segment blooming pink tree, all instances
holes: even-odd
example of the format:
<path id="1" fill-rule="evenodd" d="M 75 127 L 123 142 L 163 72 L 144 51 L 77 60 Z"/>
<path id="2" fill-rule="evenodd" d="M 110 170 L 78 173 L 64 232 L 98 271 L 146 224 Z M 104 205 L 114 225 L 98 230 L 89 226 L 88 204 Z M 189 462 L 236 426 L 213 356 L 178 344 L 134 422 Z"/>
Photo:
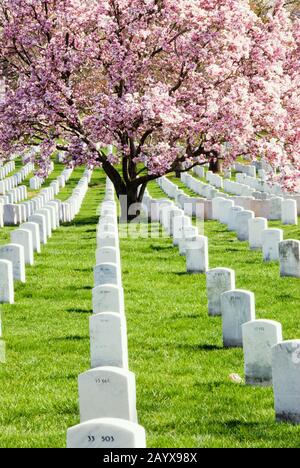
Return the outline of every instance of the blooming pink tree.
<path id="1" fill-rule="evenodd" d="M 148 182 L 173 171 L 180 172 L 221 157 L 228 165 L 240 154 L 250 159 L 265 158 L 274 169 L 280 169 L 281 179 L 291 189 L 299 175 L 300 134 L 299 129 L 300 108 L 299 93 L 299 24 L 292 23 L 279 0 L 271 14 L 264 21 L 252 11 L 247 0 L 0 0 L 0 62 L 7 85 L 5 100 L 0 104 L 0 153 L 2 158 L 32 145 L 38 145 L 40 150 L 34 157 L 41 171 L 47 171 L 51 154 L 57 149 L 66 151 L 71 162 L 78 164 L 101 165 L 114 184 L 118 196 L 127 195 L 129 204 L 140 202 Z M 107 145 L 113 145 L 115 152 L 106 152 Z"/>

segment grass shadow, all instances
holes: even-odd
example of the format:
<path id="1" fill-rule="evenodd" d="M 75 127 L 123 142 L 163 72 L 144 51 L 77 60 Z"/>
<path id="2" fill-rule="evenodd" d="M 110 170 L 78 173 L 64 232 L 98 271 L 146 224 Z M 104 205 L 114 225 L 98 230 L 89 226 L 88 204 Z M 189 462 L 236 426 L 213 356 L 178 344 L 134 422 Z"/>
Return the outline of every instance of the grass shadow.
<path id="1" fill-rule="evenodd" d="M 92 312 L 93 311 L 84 309 L 76 308 L 70 308 L 66 310 L 68 311 L 66 312 L 73 313 L 78 313 L 87 314 L 91 314 Z"/>
<path id="2" fill-rule="evenodd" d="M 52 340 L 55 341 L 75 341 L 88 340 L 89 338 L 88 336 L 84 336 L 74 335 L 75 336 L 70 335 L 70 336 L 61 337 L 57 337 Z"/>
<path id="3" fill-rule="evenodd" d="M 225 351 L 229 349 L 230 348 L 224 348 L 224 347 L 220 345 L 200 344 L 193 344 L 195 345 L 189 344 L 179 344 L 175 347 L 181 349 L 188 349 L 194 351 L 221 351 L 219 350 Z"/>

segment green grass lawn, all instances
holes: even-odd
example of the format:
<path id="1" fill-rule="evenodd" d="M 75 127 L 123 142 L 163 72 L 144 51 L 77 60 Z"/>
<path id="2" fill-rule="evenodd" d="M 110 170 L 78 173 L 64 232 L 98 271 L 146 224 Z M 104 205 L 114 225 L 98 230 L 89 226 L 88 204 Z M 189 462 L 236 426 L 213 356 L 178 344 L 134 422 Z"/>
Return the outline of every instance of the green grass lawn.
<path id="1" fill-rule="evenodd" d="M 139 422 L 146 428 L 148 447 L 300 447 L 300 427 L 274 423 L 273 396 L 271 388 L 252 388 L 232 383 L 228 377 L 231 372 L 243 375 L 243 360 L 242 349 L 222 349 L 221 317 L 208 318 L 204 275 L 186 275 L 185 257 L 181 258 L 169 239 L 135 239 L 125 238 L 120 241 L 128 332 L 130 369 L 136 373 Z M 36 260 L 35 266 L 27 268 L 27 283 L 16 287 L 16 305 L 3 305 L 3 320 L 4 336 L 7 346 L 7 363 L 0 365 L 0 447 L 64 447 L 67 427 L 78 424 L 77 375 L 89 368 L 88 317 L 91 311 L 92 268 L 95 263 L 97 208 L 103 196 L 104 186 L 104 175 L 97 169 L 79 215 L 74 222 L 57 230 Z M 300 297 L 299 279 L 279 278 L 279 264 L 263 264 L 260 252 L 249 251 L 247 243 L 238 242 L 235 235 L 217 222 L 206 222 L 205 233 L 209 238 L 210 267 L 224 266 L 236 269 L 237 287 L 252 290 L 256 296 L 258 318 L 276 319 L 283 324 L 284 339 L 300 337 L 299 323 Z M 152 196 L 165 197 L 156 184 L 152 182 L 149 189 Z M 298 231 L 291 227 L 291 231 L 295 239 Z"/>
<path id="2" fill-rule="evenodd" d="M 27 186 L 28 194 L 28 199 L 30 199 L 38 195 L 40 191 L 41 190 L 50 186 L 51 183 L 56 180 L 58 176 L 60 176 L 62 172 L 65 168 L 65 165 L 57 162 L 55 162 L 54 170 L 52 172 L 47 178 L 43 184 L 40 189 L 34 190 L 33 191 L 30 187 L 30 178 L 33 177 L 33 173 L 30 174 L 22 184 Z M 77 176 L 82 174 L 84 170 L 83 168 L 76 168 L 73 172 L 71 177 L 70 180 L 74 180 L 74 174 L 75 176 L 75 180 Z M 67 193 L 69 197 L 69 192 L 68 190 L 65 192 L 64 189 L 59 189 L 65 193 Z M 70 188 L 70 183 L 68 182 L 66 188 Z M 61 198 L 59 194 L 57 198 Z M 72 186 L 73 190 L 74 186 Z"/>
<path id="3" fill-rule="evenodd" d="M 0 447 L 65 447 L 66 429 L 78 421 L 77 388 L 77 375 L 89 368 L 89 344 L 88 317 L 91 307 L 91 290 L 93 283 L 92 268 L 95 262 L 97 209 L 103 194 L 104 186 L 99 173 L 94 176 L 91 186 L 83 203 L 82 210 L 73 223 L 65 225 L 55 231 L 40 255 L 35 255 L 35 265 L 26 268 L 27 280 L 25 285 L 18 283 L 16 287 L 16 305 L 2 305 L 2 319 L 7 351 L 7 364 L 0 364 Z M 70 185 L 75 185 L 83 170 L 79 169 L 74 171 Z M 66 194 L 63 188 L 61 196 Z"/>

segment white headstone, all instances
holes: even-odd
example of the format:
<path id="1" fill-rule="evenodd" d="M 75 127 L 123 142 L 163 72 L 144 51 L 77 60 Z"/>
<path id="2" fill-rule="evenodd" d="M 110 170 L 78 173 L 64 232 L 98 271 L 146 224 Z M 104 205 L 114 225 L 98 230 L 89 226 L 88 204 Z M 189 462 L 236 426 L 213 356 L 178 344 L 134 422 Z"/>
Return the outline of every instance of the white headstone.
<path id="1" fill-rule="evenodd" d="M 0 247 L 0 260 L 8 260 L 12 262 L 13 270 L 13 275 L 14 279 L 25 283 L 26 279 L 25 272 L 25 266 L 24 247 L 18 244 L 14 244 L 10 243 Z"/>
<path id="2" fill-rule="evenodd" d="M 109 263 L 101 263 L 103 264 L 96 265 L 94 268 L 94 279 L 95 287 L 101 285 L 107 284 L 111 284 L 121 286 L 121 275 L 120 270 L 117 264 Z"/>
<path id="3" fill-rule="evenodd" d="M 187 273 L 204 273 L 208 270 L 209 266 L 208 240 L 207 236 L 197 236 L 195 240 L 187 241 L 186 248 L 186 257 Z"/>
<path id="4" fill-rule="evenodd" d="M 228 224 L 227 222 L 228 230 L 231 231 L 236 231 L 237 229 L 237 214 L 244 210 L 244 208 L 238 206 L 234 206 L 229 210 L 228 217 Z"/>
<path id="5" fill-rule="evenodd" d="M 13 270 L 13 266 L 11 261 L 2 259 L 0 261 L 0 303 L 5 303 L 14 304 L 14 291 Z"/>
<path id="6" fill-rule="evenodd" d="M 25 229 L 31 231 L 32 237 L 33 246 L 33 250 L 40 254 L 41 250 L 40 239 L 40 234 L 39 227 L 38 223 L 30 222 L 28 222 L 21 225 L 20 226 L 21 229 Z"/>
<path id="7" fill-rule="evenodd" d="M 226 224 L 227 225 L 229 223 L 231 210 L 234 206 L 234 202 L 231 200 L 224 200 L 219 203 L 219 219 L 222 224 Z"/>
<path id="8" fill-rule="evenodd" d="M 96 263 L 97 265 L 103 263 L 112 263 L 116 264 L 120 266 L 120 255 L 119 250 L 113 247 L 103 247 L 96 250 Z"/>
<path id="9" fill-rule="evenodd" d="M 135 422 L 137 421 L 136 406 L 136 399 L 135 376 L 133 373 L 125 369 L 107 366 L 109 367 L 99 367 L 80 374 L 78 378 L 79 394 L 80 420 L 82 422 L 93 419 L 109 417 L 123 419 Z"/>
<path id="10" fill-rule="evenodd" d="M 237 236 L 240 241 L 248 241 L 249 239 L 249 219 L 251 219 L 255 217 L 255 215 L 253 211 L 244 210 L 236 214 L 236 228 Z"/>
<path id="11" fill-rule="evenodd" d="M 117 227 L 117 218 L 113 215 L 107 215 L 105 216 L 100 218 L 98 225 L 99 226 L 105 225 L 107 224 L 112 225 L 116 227 Z"/>
<path id="12" fill-rule="evenodd" d="M 6 204 L 3 208 L 3 212 L 4 224 L 8 226 L 11 225 L 16 225 L 20 223 L 22 215 L 21 210 L 19 205 L 10 204 Z"/>
<path id="13" fill-rule="evenodd" d="M 119 246 L 119 241 L 118 236 L 114 234 L 109 232 L 105 232 L 97 235 L 97 244 L 98 248 L 105 247 L 111 247 L 118 248 Z"/>
<path id="14" fill-rule="evenodd" d="M 209 315 L 213 316 L 217 315 L 221 315 L 221 294 L 227 291 L 235 289 L 235 271 L 231 269 L 223 268 L 215 268 L 207 271 L 206 275 L 206 279 L 208 300 L 208 309 Z"/>
<path id="15" fill-rule="evenodd" d="M 67 434 L 67 448 L 87 448 L 110 449 L 137 448 L 146 448 L 146 438 L 145 431 L 143 427 L 135 423 L 121 419 L 111 418 L 104 418 L 100 419 L 90 420 L 75 426 L 68 429 Z"/>
<path id="16" fill-rule="evenodd" d="M 298 223 L 297 207 L 297 203 L 296 200 L 290 199 L 284 199 L 282 202 L 282 217 L 281 219 L 283 224 L 288 225 L 297 225 Z"/>
<path id="17" fill-rule="evenodd" d="M 187 216 L 177 216 L 174 218 L 173 235 L 173 244 L 174 246 L 178 246 L 181 240 L 183 240 L 184 236 L 184 232 L 185 228 L 190 227 L 191 227 L 191 218 Z"/>
<path id="18" fill-rule="evenodd" d="M 226 198 L 221 197 L 217 197 L 212 200 L 212 218 L 215 220 L 219 220 L 220 218 L 220 207 L 222 202 L 226 201 Z"/>
<path id="19" fill-rule="evenodd" d="M 263 257 L 264 261 L 279 261 L 279 244 L 283 239 L 283 231 L 280 229 L 267 229 L 262 232 Z"/>
<path id="20" fill-rule="evenodd" d="M 50 202 L 49 201 L 45 207 L 45 208 L 50 210 L 51 227 L 54 231 L 55 230 L 58 228 L 57 221 L 57 208 L 56 204 L 54 205 Z"/>
<path id="21" fill-rule="evenodd" d="M 117 235 L 118 231 L 117 226 L 116 224 L 112 224 L 104 223 L 105 224 L 100 224 L 98 225 L 97 234 L 98 235 L 101 237 L 102 234 L 108 232 L 112 233 L 115 235 Z"/>
<path id="22" fill-rule="evenodd" d="M 272 357 L 271 348 L 282 340 L 282 327 L 280 323 L 270 320 L 253 320 L 242 325 L 243 341 L 245 376 L 246 384 L 257 386 L 267 386 L 272 385 Z"/>
<path id="23" fill-rule="evenodd" d="M 92 292 L 93 300 L 93 313 L 95 314 L 99 313 L 106 312 L 124 313 L 124 297 L 123 288 L 115 285 L 102 285 L 94 288 Z"/>
<path id="24" fill-rule="evenodd" d="M 300 278 L 300 241 L 296 240 L 287 240 L 279 243 L 279 251 L 280 269 L 280 273 L 282 277 L 293 277 Z"/>
<path id="25" fill-rule="evenodd" d="M 44 206 L 43 208 L 36 212 L 36 214 L 41 214 L 45 216 L 47 233 L 47 237 L 52 237 L 52 219 L 51 221 L 52 212 L 49 207 Z"/>
<path id="26" fill-rule="evenodd" d="M 33 265 L 34 263 L 34 256 L 33 245 L 32 234 L 30 230 L 24 229 L 20 229 L 20 228 L 13 231 L 11 233 L 11 243 L 15 244 L 19 244 L 23 246 L 24 248 L 24 252 L 25 264 Z"/>
<path id="27" fill-rule="evenodd" d="M 300 424 L 300 396 L 299 392 L 300 386 L 300 340 L 283 341 L 272 348 L 272 369 L 276 419 L 279 422 L 289 422 L 295 424 Z"/>
<path id="28" fill-rule="evenodd" d="M 282 206 L 283 198 L 279 197 L 274 197 L 270 199 L 269 204 L 270 208 L 269 209 L 269 214 L 268 219 L 271 220 L 277 220 L 281 219 L 282 211 Z"/>
<path id="29" fill-rule="evenodd" d="M 55 181 L 51 182 L 50 186 L 53 187 L 55 197 L 57 194 L 58 196 L 59 190 L 59 185 L 58 181 Z"/>
<path id="30" fill-rule="evenodd" d="M 249 245 L 251 249 L 262 249 L 263 244 L 262 239 L 262 232 L 268 228 L 268 223 L 267 219 L 263 218 L 252 218 L 248 220 L 249 236 Z"/>
<path id="31" fill-rule="evenodd" d="M 180 255 L 185 256 L 188 242 L 192 240 L 196 240 L 199 234 L 198 230 L 196 227 L 192 226 L 188 226 L 184 228 L 183 233 L 183 238 L 179 240 L 179 251 Z"/>
<path id="32" fill-rule="evenodd" d="M 90 340 L 91 362 L 91 368 L 106 366 L 113 366 L 128 369 L 128 357 L 127 330 L 125 316 L 117 313 L 100 313 L 90 317 Z"/>
<path id="33" fill-rule="evenodd" d="M 233 290 L 223 293 L 221 297 L 222 325 L 223 333 L 223 342 L 225 347 L 242 347 L 243 343 L 242 338 L 242 324 L 254 320 L 255 320 L 255 297 L 252 292 L 241 290 Z"/>
<path id="34" fill-rule="evenodd" d="M 35 214 L 31 216 L 30 216 L 28 220 L 30 222 L 37 223 L 39 226 L 40 240 L 41 244 L 46 244 L 47 242 L 47 227 L 46 216 L 43 214 Z"/>
<path id="35" fill-rule="evenodd" d="M 57 182 L 59 183 L 59 187 L 62 188 L 64 188 L 66 183 L 65 177 L 62 175 L 61 175 L 57 177 Z"/>

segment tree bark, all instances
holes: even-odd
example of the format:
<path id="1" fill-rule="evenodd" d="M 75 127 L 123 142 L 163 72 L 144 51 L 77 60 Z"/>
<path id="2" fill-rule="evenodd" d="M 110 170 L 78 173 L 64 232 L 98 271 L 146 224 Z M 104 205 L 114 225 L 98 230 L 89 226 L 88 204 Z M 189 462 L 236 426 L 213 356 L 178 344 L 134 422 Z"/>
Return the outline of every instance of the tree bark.
<path id="1" fill-rule="evenodd" d="M 212 158 L 209 163 L 209 170 L 213 172 L 214 173 L 221 173 L 222 171 L 223 164 L 223 160 L 220 158 Z"/>
<path id="2" fill-rule="evenodd" d="M 121 213 L 120 222 L 123 223 L 129 223 L 138 217 L 139 217 L 142 211 L 142 201 L 144 192 L 144 188 L 142 191 L 142 186 L 135 187 L 131 184 L 127 186 L 126 185 L 125 190 L 117 191 L 117 195 L 119 200 L 121 209 Z"/>

